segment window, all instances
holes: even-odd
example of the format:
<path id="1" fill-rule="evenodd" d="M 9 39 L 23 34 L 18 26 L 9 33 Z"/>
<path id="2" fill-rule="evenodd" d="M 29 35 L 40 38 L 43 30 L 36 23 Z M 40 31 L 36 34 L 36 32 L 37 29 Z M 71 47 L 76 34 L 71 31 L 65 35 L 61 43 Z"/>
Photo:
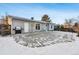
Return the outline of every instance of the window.
<path id="1" fill-rule="evenodd" d="M 40 24 L 36 24 L 36 30 L 40 30 Z"/>

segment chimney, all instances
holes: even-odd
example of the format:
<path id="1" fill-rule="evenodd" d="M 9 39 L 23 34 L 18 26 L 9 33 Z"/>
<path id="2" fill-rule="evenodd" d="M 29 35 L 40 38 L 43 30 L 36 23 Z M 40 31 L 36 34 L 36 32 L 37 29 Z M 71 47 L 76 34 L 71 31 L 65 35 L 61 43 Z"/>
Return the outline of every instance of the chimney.
<path id="1" fill-rule="evenodd" d="M 34 17 L 31 17 L 31 20 L 34 20 Z"/>

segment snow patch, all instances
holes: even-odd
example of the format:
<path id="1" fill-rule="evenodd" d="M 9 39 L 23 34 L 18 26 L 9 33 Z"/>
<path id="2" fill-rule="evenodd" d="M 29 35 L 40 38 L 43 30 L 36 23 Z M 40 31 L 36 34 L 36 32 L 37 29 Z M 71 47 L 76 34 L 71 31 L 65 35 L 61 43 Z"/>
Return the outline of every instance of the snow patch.
<path id="1" fill-rule="evenodd" d="M 19 35 L 14 36 L 16 42 L 22 45 L 23 45 L 28 47 L 35 48 L 35 47 L 44 47 L 44 46 L 47 46 L 52 44 L 63 43 L 63 42 L 72 42 L 72 41 L 75 41 L 75 37 L 73 36 L 73 33 L 58 32 L 58 31 L 48 31 L 48 32 L 33 32 L 33 33 L 28 33 L 28 34 L 19 34 Z M 20 42 L 21 41 L 21 42 Z M 19 42 L 20 42 L 20 43 Z"/>

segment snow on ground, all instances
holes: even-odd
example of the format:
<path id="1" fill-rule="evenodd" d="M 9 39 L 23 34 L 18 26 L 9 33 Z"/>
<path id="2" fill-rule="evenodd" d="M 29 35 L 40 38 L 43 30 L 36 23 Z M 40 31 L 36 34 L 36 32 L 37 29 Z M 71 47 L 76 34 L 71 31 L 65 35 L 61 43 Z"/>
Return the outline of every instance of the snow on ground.
<path id="1" fill-rule="evenodd" d="M 60 32 L 52 31 L 49 31 L 45 32 L 35 32 L 24 34 L 18 34 L 13 36 L 15 40 L 18 44 L 24 45 L 24 46 L 33 48 L 37 47 L 40 48 L 38 47 L 43 47 L 54 44 L 66 42 L 70 42 L 75 41 L 75 39 L 72 33 Z"/>
<path id="2" fill-rule="evenodd" d="M 69 42 L 60 43 L 47 46 L 43 47 L 35 48 L 30 48 L 19 44 L 15 42 L 15 38 L 14 40 L 13 36 L 9 36 L 3 37 L 0 36 L 0 53 L 1 55 L 5 54 L 9 55 L 14 54 L 23 55 L 21 54 L 34 55 L 51 55 L 49 54 L 53 55 L 58 54 L 56 55 L 62 54 L 60 55 L 67 54 L 65 55 L 69 54 L 67 55 L 72 54 L 73 55 L 74 54 L 78 55 L 79 53 L 79 38 L 77 37 L 75 37 L 77 35 L 74 33 L 72 34 L 74 35 L 75 39 L 75 41 Z M 65 31 L 62 35 L 66 33 Z M 58 33 L 58 31 L 55 32 Z M 60 31 L 59 33 L 61 33 Z"/>

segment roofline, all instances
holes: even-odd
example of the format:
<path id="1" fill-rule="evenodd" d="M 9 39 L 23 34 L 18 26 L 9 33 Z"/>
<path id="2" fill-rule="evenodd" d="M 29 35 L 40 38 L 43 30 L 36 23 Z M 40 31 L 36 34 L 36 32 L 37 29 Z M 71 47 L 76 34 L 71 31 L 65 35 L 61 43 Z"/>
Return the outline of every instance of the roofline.
<path id="1" fill-rule="evenodd" d="M 32 20 L 30 19 L 21 17 L 8 15 L 8 17 L 12 17 L 13 21 L 14 19 L 19 20 L 31 22 L 35 22 L 42 23 L 48 23 L 44 21 L 42 21 Z"/>

